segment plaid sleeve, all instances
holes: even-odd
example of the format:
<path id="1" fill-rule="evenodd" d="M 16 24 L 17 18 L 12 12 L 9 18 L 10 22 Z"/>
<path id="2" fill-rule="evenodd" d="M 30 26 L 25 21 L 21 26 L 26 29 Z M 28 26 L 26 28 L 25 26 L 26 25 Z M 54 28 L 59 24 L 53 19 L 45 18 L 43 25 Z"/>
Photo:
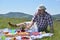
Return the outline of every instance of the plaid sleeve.
<path id="1" fill-rule="evenodd" d="M 36 22 L 37 18 L 37 15 L 35 15 L 32 19 L 33 22 Z"/>
<path id="2" fill-rule="evenodd" d="M 53 20 L 51 15 L 48 15 L 48 17 L 47 21 L 49 26 L 52 27 L 53 25 Z"/>

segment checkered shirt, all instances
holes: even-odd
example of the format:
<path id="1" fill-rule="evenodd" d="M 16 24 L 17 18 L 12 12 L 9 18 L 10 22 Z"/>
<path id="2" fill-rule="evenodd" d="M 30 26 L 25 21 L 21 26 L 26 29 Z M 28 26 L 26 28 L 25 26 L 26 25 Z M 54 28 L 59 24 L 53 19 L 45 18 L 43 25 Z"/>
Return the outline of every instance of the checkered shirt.
<path id="1" fill-rule="evenodd" d="M 42 15 L 35 15 L 33 18 L 33 22 L 36 22 L 37 26 L 37 27 L 44 28 L 45 28 L 49 25 L 51 28 L 53 25 L 53 23 L 52 16 L 46 12 Z"/>

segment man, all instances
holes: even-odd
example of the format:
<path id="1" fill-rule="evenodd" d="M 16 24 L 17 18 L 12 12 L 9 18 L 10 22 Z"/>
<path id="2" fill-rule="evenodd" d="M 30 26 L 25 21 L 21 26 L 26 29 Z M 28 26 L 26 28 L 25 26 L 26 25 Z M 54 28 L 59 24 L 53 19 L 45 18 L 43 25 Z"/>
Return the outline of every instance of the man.
<path id="1" fill-rule="evenodd" d="M 45 10 L 46 10 L 45 6 L 40 6 L 37 13 L 36 13 L 31 22 L 27 27 L 26 25 L 26 29 L 30 29 L 31 26 L 32 28 L 32 24 L 33 26 L 35 22 L 36 23 L 38 28 L 38 32 L 43 32 L 44 30 L 47 34 L 48 31 L 47 28 L 49 24 L 50 28 L 50 32 L 53 33 L 54 28 L 53 30 L 53 21 L 51 15 L 46 12 Z M 18 24 L 14 24 L 12 25 L 10 22 L 9 25 L 16 26 L 20 26 L 25 24 L 24 23 L 20 24 L 22 23 Z"/>
<path id="2" fill-rule="evenodd" d="M 47 28 L 49 24 L 50 28 L 50 32 L 53 33 L 53 23 L 52 16 L 45 11 L 46 10 L 45 6 L 40 6 L 37 13 L 35 15 L 31 22 L 31 23 L 28 27 L 27 25 L 27 29 L 28 29 L 36 22 L 38 28 L 38 32 L 46 31 L 45 32 L 47 33 L 48 32 Z"/>

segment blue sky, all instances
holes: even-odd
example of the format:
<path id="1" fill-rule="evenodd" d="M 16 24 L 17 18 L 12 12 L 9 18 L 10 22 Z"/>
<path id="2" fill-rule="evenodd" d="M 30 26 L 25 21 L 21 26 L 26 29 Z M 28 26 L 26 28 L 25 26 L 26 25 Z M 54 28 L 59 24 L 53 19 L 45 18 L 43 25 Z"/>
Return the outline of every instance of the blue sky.
<path id="1" fill-rule="evenodd" d="M 34 15 L 39 5 L 42 4 L 46 6 L 47 10 L 51 15 L 60 14 L 60 0 L 0 0 L 0 14 L 4 14 L 10 12 L 23 12 L 29 14 Z"/>

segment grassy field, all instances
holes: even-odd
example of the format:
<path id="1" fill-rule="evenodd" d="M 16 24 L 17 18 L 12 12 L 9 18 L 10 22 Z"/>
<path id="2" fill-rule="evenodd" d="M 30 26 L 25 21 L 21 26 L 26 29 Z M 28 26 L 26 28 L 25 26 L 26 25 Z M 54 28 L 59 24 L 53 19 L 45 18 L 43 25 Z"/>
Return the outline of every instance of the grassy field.
<path id="1" fill-rule="evenodd" d="M 10 27 L 8 24 L 9 21 L 16 24 L 19 23 L 27 21 L 30 21 L 28 19 L 24 19 L 23 17 L 23 19 L 15 18 L 0 18 L 0 29 L 7 28 L 8 27 L 9 28 L 13 28 L 15 27 Z M 37 39 L 40 40 L 60 40 L 60 21 L 54 21 L 54 36 L 41 39 Z"/>

